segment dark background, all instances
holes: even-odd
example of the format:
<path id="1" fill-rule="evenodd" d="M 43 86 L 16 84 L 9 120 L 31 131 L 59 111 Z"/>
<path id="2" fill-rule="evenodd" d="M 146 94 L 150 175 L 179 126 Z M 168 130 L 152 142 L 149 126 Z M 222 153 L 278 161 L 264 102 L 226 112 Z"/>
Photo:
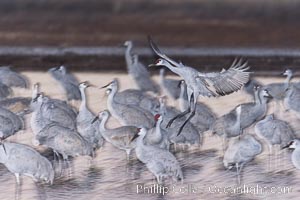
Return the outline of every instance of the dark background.
<path id="1" fill-rule="evenodd" d="M 144 0 L 15 0 L 0 0 L 0 46 L 48 46 L 61 48 L 75 46 L 118 46 L 126 40 L 133 40 L 135 45 L 139 47 L 148 47 L 146 36 L 151 35 L 160 46 L 169 47 L 199 47 L 234 48 L 238 47 L 251 48 L 298 49 L 300 45 L 300 1 L 290 0 L 159 0 L 152 1 Z M 125 70 L 123 57 L 102 55 L 81 55 L 47 56 L 5 55 L 0 55 L 0 64 L 11 64 L 19 68 L 28 70 L 35 69 L 43 70 L 53 65 L 64 64 L 71 66 L 73 70 Z M 288 66 L 296 70 L 300 62 L 298 56 L 280 56 L 276 55 L 265 57 L 246 57 L 253 68 L 258 71 L 264 71 L 271 70 L 280 71 Z M 194 66 L 206 66 L 204 70 L 213 70 L 229 64 L 235 56 L 177 56 L 172 57 Z M 153 62 L 154 57 L 142 56 L 142 60 L 147 64 Z"/>

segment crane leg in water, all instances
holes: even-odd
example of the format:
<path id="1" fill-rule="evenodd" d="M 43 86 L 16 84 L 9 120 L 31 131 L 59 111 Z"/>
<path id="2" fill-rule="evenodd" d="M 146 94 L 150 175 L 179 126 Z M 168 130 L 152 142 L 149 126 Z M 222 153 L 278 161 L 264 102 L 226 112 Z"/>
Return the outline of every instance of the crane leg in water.
<path id="1" fill-rule="evenodd" d="M 169 128 L 176 119 L 184 117 L 185 115 L 191 112 L 191 106 L 193 101 L 194 103 L 194 95 L 192 94 L 190 99 L 190 103 L 188 108 L 183 112 L 179 114 L 170 120 L 167 125 L 166 128 Z"/>

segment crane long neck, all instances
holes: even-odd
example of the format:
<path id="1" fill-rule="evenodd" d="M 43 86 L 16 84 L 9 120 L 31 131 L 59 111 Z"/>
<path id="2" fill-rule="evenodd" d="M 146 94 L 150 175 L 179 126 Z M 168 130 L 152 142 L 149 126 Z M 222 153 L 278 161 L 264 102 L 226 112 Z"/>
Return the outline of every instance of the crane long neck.
<path id="1" fill-rule="evenodd" d="M 146 134 L 144 134 L 140 135 L 137 139 L 137 143 L 135 144 L 137 144 L 137 148 L 141 148 L 145 147 L 144 140 Z"/>
<path id="2" fill-rule="evenodd" d="M 172 66 L 169 62 L 165 62 L 164 65 L 166 67 L 173 72 L 177 74 L 182 77 L 184 76 L 182 76 L 182 72 L 181 69 L 183 68 L 179 68 Z"/>
<path id="3" fill-rule="evenodd" d="M 105 132 L 107 129 L 106 130 L 106 125 L 108 118 L 108 116 L 104 116 L 106 117 L 103 117 L 100 123 L 99 128 L 101 133 Z"/>
<path id="4" fill-rule="evenodd" d="M 261 100 L 258 93 L 260 92 L 256 91 L 255 91 L 254 95 L 256 96 L 254 96 L 256 105 L 257 105 L 261 104 Z"/>
<path id="5" fill-rule="evenodd" d="M 114 100 L 115 94 L 117 93 L 118 89 L 118 87 L 116 86 L 114 87 L 113 88 L 112 86 L 111 91 L 108 96 L 108 101 L 107 99 L 108 104 L 112 105 Z"/>
<path id="6" fill-rule="evenodd" d="M 241 113 L 239 112 L 237 112 L 237 114 L 236 118 L 237 116 L 236 121 L 234 126 L 238 128 L 239 130 L 241 126 Z"/>
<path id="7" fill-rule="evenodd" d="M 292 78 L 292 75 L 289 74 L 289 76 L 288 74 L 285 80 L 285 83 L 284 84 L 286 90 L 290 85 L 290 82 Z"/>
<path id="8" fill-rule="evenodd" d="M 32 99 L 36 98 L 38 94 L 40 91 L 39 90 L 39 86 L 38 85 L 34 85 L 32 95 Z"/>
<path id="9" fill-rule="evenodd" d="M 132 65 L 133 62 L 131 53 L 132 47 L 132 46 L 133 45 L 129 44 L 126 49 L 125 54 L 125 58 L 127 65 L 128 66 Z"/>
<path id="10" fill-rule="evenodd" d="M 87 98 L 86 99 L 85 89 L 84 88 L 80 88 L 80 92 L 82 100 L 80 106 L 80 110 L 85 109 L 86 108 L 86 104 Z"/>
<path id="11" fill-rule="evenodd" d="M 163 136 L 161 134 L 161 127 L 162 119 L 159 119 L 156 124 L 155 131 L 155 135 L 159 137 Z"/>

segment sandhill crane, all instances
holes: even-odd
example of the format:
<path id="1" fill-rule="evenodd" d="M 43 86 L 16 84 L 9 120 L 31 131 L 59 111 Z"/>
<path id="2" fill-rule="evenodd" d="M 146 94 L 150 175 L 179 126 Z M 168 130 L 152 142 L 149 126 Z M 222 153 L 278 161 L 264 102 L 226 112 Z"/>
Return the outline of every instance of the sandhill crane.
<path id="1" fill-rule="evenodd" d="M 4 66 L 0 67 L 0 82 L 1 82 L 6 85 L 10 87 L 15 87 L 28 88 L 28 81 L 26 77 L 12 70 L 10 66 Z"/>
<path id="2" fill-rule="evenodd" d="M 256 123 L 255 128 L 255 132 L 259 138 L 261 138 L 268 144 L 269 152 L 269 161 L 268 163 L 270 168 L 272 150 L 272 146 L 276 145 L 280 145 L 281 149 L 282 148 L 289 144 L 295 137 L 294 133 L 292 129 L 287 122 L 277 119 L 274 118 L 273 114 L 267 116 L 262 120 Z"/>
<path id="3" fill-rule="evenodd" d="M 176 181 L 176 180 L 181 179 L 182 182 L 183 180 L 183 176 L 180 165 L 174 155 L 168 151 L 154 146 L 149 145 L 145 145 L 143 141 L 148 131 L 144 128 L 142 128 L 139 133 L 136 133 L 135 138 L 134 136 L 132 140 L 133 140 L 138 137 L 135 151 L 136 151 L 137 158 L 142 162 L 145 163 L 150 172 L 154 174 L 159 184 L 162 183 L 164 178 L 171 177 Z"/>
<path id="4" fill-rule="evenodd" d="M 165 78 L 165 71 L 167 71 L 163 68 L 161 68 L 160 71 L 160 84 L 161 86 L 167 94 L 167 95 L 175 100 L 179 98 L 180 96 L 180 92 L 181 90 L 179 86 L 180 82 L 180 80 L 171 79 Z M 187 99 L 187 94 L 185 98 Z"/>
<path id="5" fill-rule="evenodd" d="M 75 121 L 77 117 L 77 112 L 76 108 L 70 105 L 65 101 L 58 99 L 50 98 L 48 95 L 47 100 L 47 104 L 54 104 L 56 108 L 57 107 L 61 109 L 65 112 Z M 37 95 L 41 93 L 40 89 L 40 85 L 39 83 L 35 83 L 33 86 L 32 95 L 32 101 L 37 97 Z M 33 102 L 31 102 L 32 104 L 33 104 Z M 45 101 L 44 103 L 46 103 Z M 35 105 L 31 105 L 33 106 Z"/>
<path id="6" fill-rule="evenodd" d="M 22 113 L 22 112 L 30 110 L 30 108 L 31 98 L 27 97 L 11 97 L 13 98 L 9 98 L 1 100 L 0 101 L 0 107 L 3 107 L 15 113 Z"/>
<path id="7" fill-rule="evenodd" d="M 78 132 L 88 141 L 92 144 L 94 148 L 98 148 L 102 146 L 104 141 L 99 130 L 99 123 L 98 121 L 92 124 L 93 119 L 96 117 L 90 110 L 87 106 L 87 98 L 85 93 L 85 89 L 91 86 L 93 86 L 87 82 L 83 82 L 79 84 L 79 89 L 81 93 L 82 99 L 78 114 L 76 119 Z"/>
<path id="8" fill-rule="evenodd" d="M 167 122 L 176 115 L 180 112 L 176 108 L 172 107 L 166 105 L 166 100 L 162 97 L 158 100 L 160 100 L 160 110 L 159 112 L 163 118 L 164 119 L 161 125 L 162 129 L 167 132 L 170 143 L 174 144 L 176 149 L 176 144 L 182 145 L 186 145 L 190 146 L 191 145 L 195 145 L 200 146 L 202 143 L 202 133 L 197 131 L 197 130 L 189 121 L 187 124 L 183 129 L 181 134 L 177 137 L 177 131 L 180 126 L 181 126 L 184 119 L 180 119 L 183 121 L 178 120 L 173 123 L 169 128 L 166 128 Z"/>
<path id="9" fill-rule="evenodd" d="M 249 135 L 244 135 L 240 137 L 242 138 L 235 138 L 232 143 L 230 143 L 226 151 L 225 152 L 223 160 L 224 167 L 230 169 L 234 166 L 236 167 L 238 184 L 240 184 L 240 173 L 244 165 L 255 158 L 255 156 L 256 156 L 262 152 L 262 147 L 261 145 L 253 136 Z"/>
<path id="10" fill-rule="evenodd" d="M 31 177 L 35 180 L 42 180 L 52 184 L 54 179 L 54 171 L 52 165 L 49 160 L 39 154 L 37 151 L 30 147 L 22 144 L 6 142 L 3 142 L 0 146 L 0 163 L 4 164 L 10 172 L 14 173 L 17 183 L 20 184 L 20 175 L 23 175 Z"/>
<path id="11" fill-rule="evenodd" d="M 223 151 L 224 151 L 227 145 L 227 139 L 233 137 L 240 136 L 242 132 L 241 125 L 241 118 L 242 108 L 243 107 L 239 106 L 235 108 L 235 114 L 234 112 L 230 112 L 216 119 L 216 120 L 212 125 L 211 129 L 213 134 L 216 134 L 223 137 L 222 139 L 223 145 Z"/>
<path id="12" fill-rule="evenodd" d="M 170 150 L 169 149 L 169 146 L 170 144 L 167 132 L 161 128 L 161 125 L 163 121 L 163 116 L 159 114 L 156 114 L 155 116 L 156 124 L 154 128 L 148 131 L 148 133 L 146 136 L 145 141 L 147 145 L 157 146 L 157 147 Z"/>
<path id="13" fill-rule="evenodd" d="M 195 114 L 196 105 L 199 95 L 211 97 L 222 96 L 227 95 L 239 90 L 244 84 L 248 82 L 250 73 L 250 72 L 245 71 L 249 69 L 249 67 L 247 67 L 247 63 L 242 63 L 242 61 L 234 61 L 231 67 L 227 70 L 223 69 L 220 73 L 202 73 L 191 67 L 186 66 L 181 63 L 176 62 L 161 52 L 158 48 L 149 36 L 149 42 L 152 49 L 160 58 L 156 62 L 153 66 L 165 66 L 185 80 L 187 87 L 188 100 L 190 104 L 187 110 L 173 118 L 168 124 L 168 128 L 172 124 L 174 120 L 187 114 L 190 113 L 190 114 L 180 128 L 178 132 L 179 135 L 184 126 Z"/>
<path id="14" fill-rule="evenodd" d="M 287 87 L 286 94 L 284 99 L 284 103 L 285 109 L 291 111 L 295 113 L 298 118 L 300 118 L 300 86 L 299 88 L 292 84 L 289 84 L 288 89 Z"/>
<path id="15" fill-rule="evenodd" d="M 126 46 L 125 59 L 126 61 L 128 74 L 133 78 L 136 84 L 140 90 L 145 91 L 150 91 L 155 93 L 159 93 L 160 89 L 158 85 L 152 80 L 151 79 L 150 74 L 147 69 L 138 59 L 138 55 L 132 55 L 132 48 L 133 46 L 132 41 L 126 41 L 124 44 L 125 48 Z"/>
<path id="16" fill-rule="evenodd" d="M 216 119 L 216 117 L 212 110 L 203 103 L 199 102 L 198 101 L 196 105 L 195 116 L 191 119 L 191 123 L 197 128 L 199 132 L 203 132 L 209 130 L 209 129 Z M 185 83 L 183 79 L 180 83 L 181 93 L 180 91 L 179 105 L 180 109 L 182 112 L 188 109 L 189 103 L 187 100 L 186 84 Z"/>
<path id="17" fill-rule="evenodd" d="M 69 156 L 73 157 L 80 156 L 92 156 L 93 154 L 93 148 L 91 144 L 87 141 L 77 132 L 68 128 L 61 126 L 57 124 L 51 124 L 46 126 L 41 130 L 39 132 L 35 137 L 35 141 L 38 142 L 34 145 L 43 145 L 49 148 L 53 149 L 54 152 L 57 153 L 61 154 L 64 160 L 67 160 Z"/>
<path id="18" fill-rule="evenodd" d="M 25 128 L 25 124 L 21 116 L 19 116 L 12 112 L 4 108 L 0 107 L 0 138 L 3 139 L 4 139 L 14 134 L 20 130 L 26 129 Z"/>
<path id="19" fill-rule="evenodd" d="M 273 97 L 269 94 L 268 90 L 264 89 L 260 90 L 259 88 L 256 88 L 255 95 L 255 102 L 240 104 L 241 108 L 243 112 L 241 114 L 241 128 L 244 129 L 250 126 L 256 122 L 257 121 L 261 119 L 266 115 L 268 107 L 267 103 L 269 102 L 267 101 Z M 235 113 L 235 109 L 234 109 L 230 112 Z"/>
<path id="20" fill-rule="evenodd" d="M 154 97 L 140 90 L 132 89 L 127 89 L 116 93 L 114 99 L 117 102 L 121 104 L 138 106 L 146 110 L 152 112 L 150 113 L 155 114 L 158 112 L 159 108 L 159 101 Z M 110 93 L 110 90 L 108 90 L 108 93 Z"/>
<path id="21" fill-rule="evenodd" d="M 293 140 L 286 146 L 282 148 L 290 147 L 288 148 L 294 149 L 294 150 L 291 157 L 293 165 L 298 169 L 300 169 L 300 141 L 299 139 L 295 139 Z"/>
<path id="22" fill-rule="evenodd" d="M 64 65 L 59 67 L 57 67 L 49 69 L 48 71 L 54 79 L 60 83 L 65 91 L 67 96 L 67 100 L 69 101 L 74 100 L 81 100 L 81 97 L 80 92 L 78 88 L 78 81 L 72 74 L 68 73 Z"/>
<path id="23" fill-rule="evenodd" d="M 134 136 L 139 130 L 141 128 L 138 128 L 134 126 L 122 126 L 117 128 L 111 129 L 107 129 L 106 126 L 107 121 L 110 115 L 109 111 L 105 110 L 101 112 L 97 115 L 99 116 L 92 121 L 96 122 L 98 117 L 100 119 L 99 128 L 100 131 L 105 140 L 110 143 L 117 148 L 121 149 L 126 151 L 127 159 L 128 161 L 131 152 L 136 146 L 135 142 L 131 142 L 131 140 Z"/>
<path id="24" fill-rule="evenodd" d="M 33 112 L 31 118 L 31 127 L 33 131 L 34 134 L 38 134 L 41 129 L 50 124 L 55 123 L 73 130 L 76 130 L 76 119 L 72 119 L 74 118 L 67 112 L 59 107 L 54 103 L 50 101 L 49 103 L 49 98 L 40 93 L 37 96 L 33 101 Z"/>
<path id="25" fill-rule="evenodd" d="M 103 88 L 107 88 L 109 92 L 107 101 L 107 105 L 108 109 L 114 118 L 115 118 L 123 125 L 130 125 L 138 127 L 144 126 L 148 129 L 150 129 L 155 126 L 154 116 L 148 111 L 140 107 L 132 105 L 121 104 L 115 101 L 115 94 L 117 93 L 118 87 L 118 83 L 116 79 L 115 78 L 112 82 L 102 87 Z"/>
<path id="26" fill-rule="evenodd" d="M 283 100 L 284 98 L 290 82 L 293 74 L 292 75 L 292 71 L 289 69 L 288 69 L 282 74 L 286 76 L 286 79 L 284 83 L 272 83 L 262 87 L 262 89 L 266 89 L 274 99 L 279 106 L 279 101 Z"/>
<path id="27" fill-rule="evenodd" d="M 244 91 L 248 94 L 252 96 L 253 98 L 254 100 L 255 98 L 255 92 L 254 88 L 259 87 L 263 86 L 261 85 L 263 84 L 255 79 L 251 78 L 250 78 L 248 82 L 244 85 L 243 90 Z"/>

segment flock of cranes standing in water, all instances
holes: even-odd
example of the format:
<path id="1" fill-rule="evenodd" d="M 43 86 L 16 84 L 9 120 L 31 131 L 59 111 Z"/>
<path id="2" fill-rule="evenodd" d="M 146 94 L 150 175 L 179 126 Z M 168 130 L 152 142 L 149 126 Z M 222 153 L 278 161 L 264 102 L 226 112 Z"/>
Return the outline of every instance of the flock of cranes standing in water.
<path id="1" fill-rule="evenodd" d="M 20 184 L 20 175 L 30 176 L 35 180 L 41 180 L 52 184 L 55 180 L 54 168 L 51 162 L 32 147 L 22 144 L 5 141 L 5 139 L 25 129 L 24 117 L 30 113 L 30 124 L 33 136 L 32 145 L 36 146 L 40 145 L 53 150 L 54 158 L 68 162 L 68 157 L 85 156 L 95 157 L 98 149 L 102 147 L 107 142 L 126 153 L 128 161 L 134 149 L 137 158 L 141 161 L 156 178 L 158 184 L 171 177 L 175 180 L 185 180 L 180 164 L 172 152 L 180 147 L 201 146 L 203 142 L 203 136 L 205 132 L 209 132 L 222 138 L 223 156 L 223 164 L 226 169 L 236 168 L 238 185 L 240 181 L 240 174 L 245 164 L 249 162 L 262 152 L 262 141 L 267 143 L 271 157 L 273 145 L 278 145 L 283 149 L 288 147 L 296 149 L 292 154 L 292 162 L 296 168 L 300 169 L 300 142 L 287 122 L 278 119 L 273 115 L 266 115 L 268 108 L 268 103 L 272 99 L 297 116 L 300 116 L 300 83 L 292 83 L 292 70 L 286 70 L 284 74 L 288 77 L 284 83 L 264 85 L 251 78 L 247 63 L 236 59 L 229 68 L 213 73 L 202 73 L 193 68 L 177 62 L 162 53 L 153 41 L 149 38 L 150 46 L 159 59 L 148 67 L 160 67 L 160 84 L 153 81 L 147 69 L 132 52 L 133 45 L 131 41 L 127 41 L 123 44 L 126 48 L 125 55 L 128 73 L 140 89 L 130 89 L 119 91 L 118 79 L 114 79 L 109 83 L 98 88 L 106 88 L 107 102 L 107 109 L 95 114 L 89 109 L 86 92 L 87 87 L 97 87 L 87 82 L 78 83 L 77 79 L 62 66 L 47 70 L 55 80 L 61 84 L 65 91 L 67 97 L 67 101 L 52 98 L 41 92 L 41 87 L 37 82 L 32 86 L 32 98 L 20 97 L 9 97 L 13 87 L 28 88 L 28 80 L 22 75 L 15 72 L 9 67 L 0 67 L 0 136 L 2 141 L 0 145 L 0 163 L 4 164 L 16 177 L 16 182 Z M 198 102 L 199 96 L 214 97 L 228 95 L 241 89 L 253 96 L 255 101 L 238 105 L 229 112 L 219 117 L 204 103 Z M 168 106 L 165 98 L 160 94 L 166 94 L 172 100 L 179 99 L 179 110 L 174 107 Z M 116 118 L 121 125 L 117 128 L 111 129 L 106 126 L 110 117 Z M 179 76 L 181 80 L 167 79 L 165 75 L 166 68 Z M 246 132 L 247 128 L 253 126 L 257 137 Z M 79 108 L 75 108 L 69 101 L 81 101 Z M 13 109 L 15 105 L 21 105 L 21 109 Z"/>

